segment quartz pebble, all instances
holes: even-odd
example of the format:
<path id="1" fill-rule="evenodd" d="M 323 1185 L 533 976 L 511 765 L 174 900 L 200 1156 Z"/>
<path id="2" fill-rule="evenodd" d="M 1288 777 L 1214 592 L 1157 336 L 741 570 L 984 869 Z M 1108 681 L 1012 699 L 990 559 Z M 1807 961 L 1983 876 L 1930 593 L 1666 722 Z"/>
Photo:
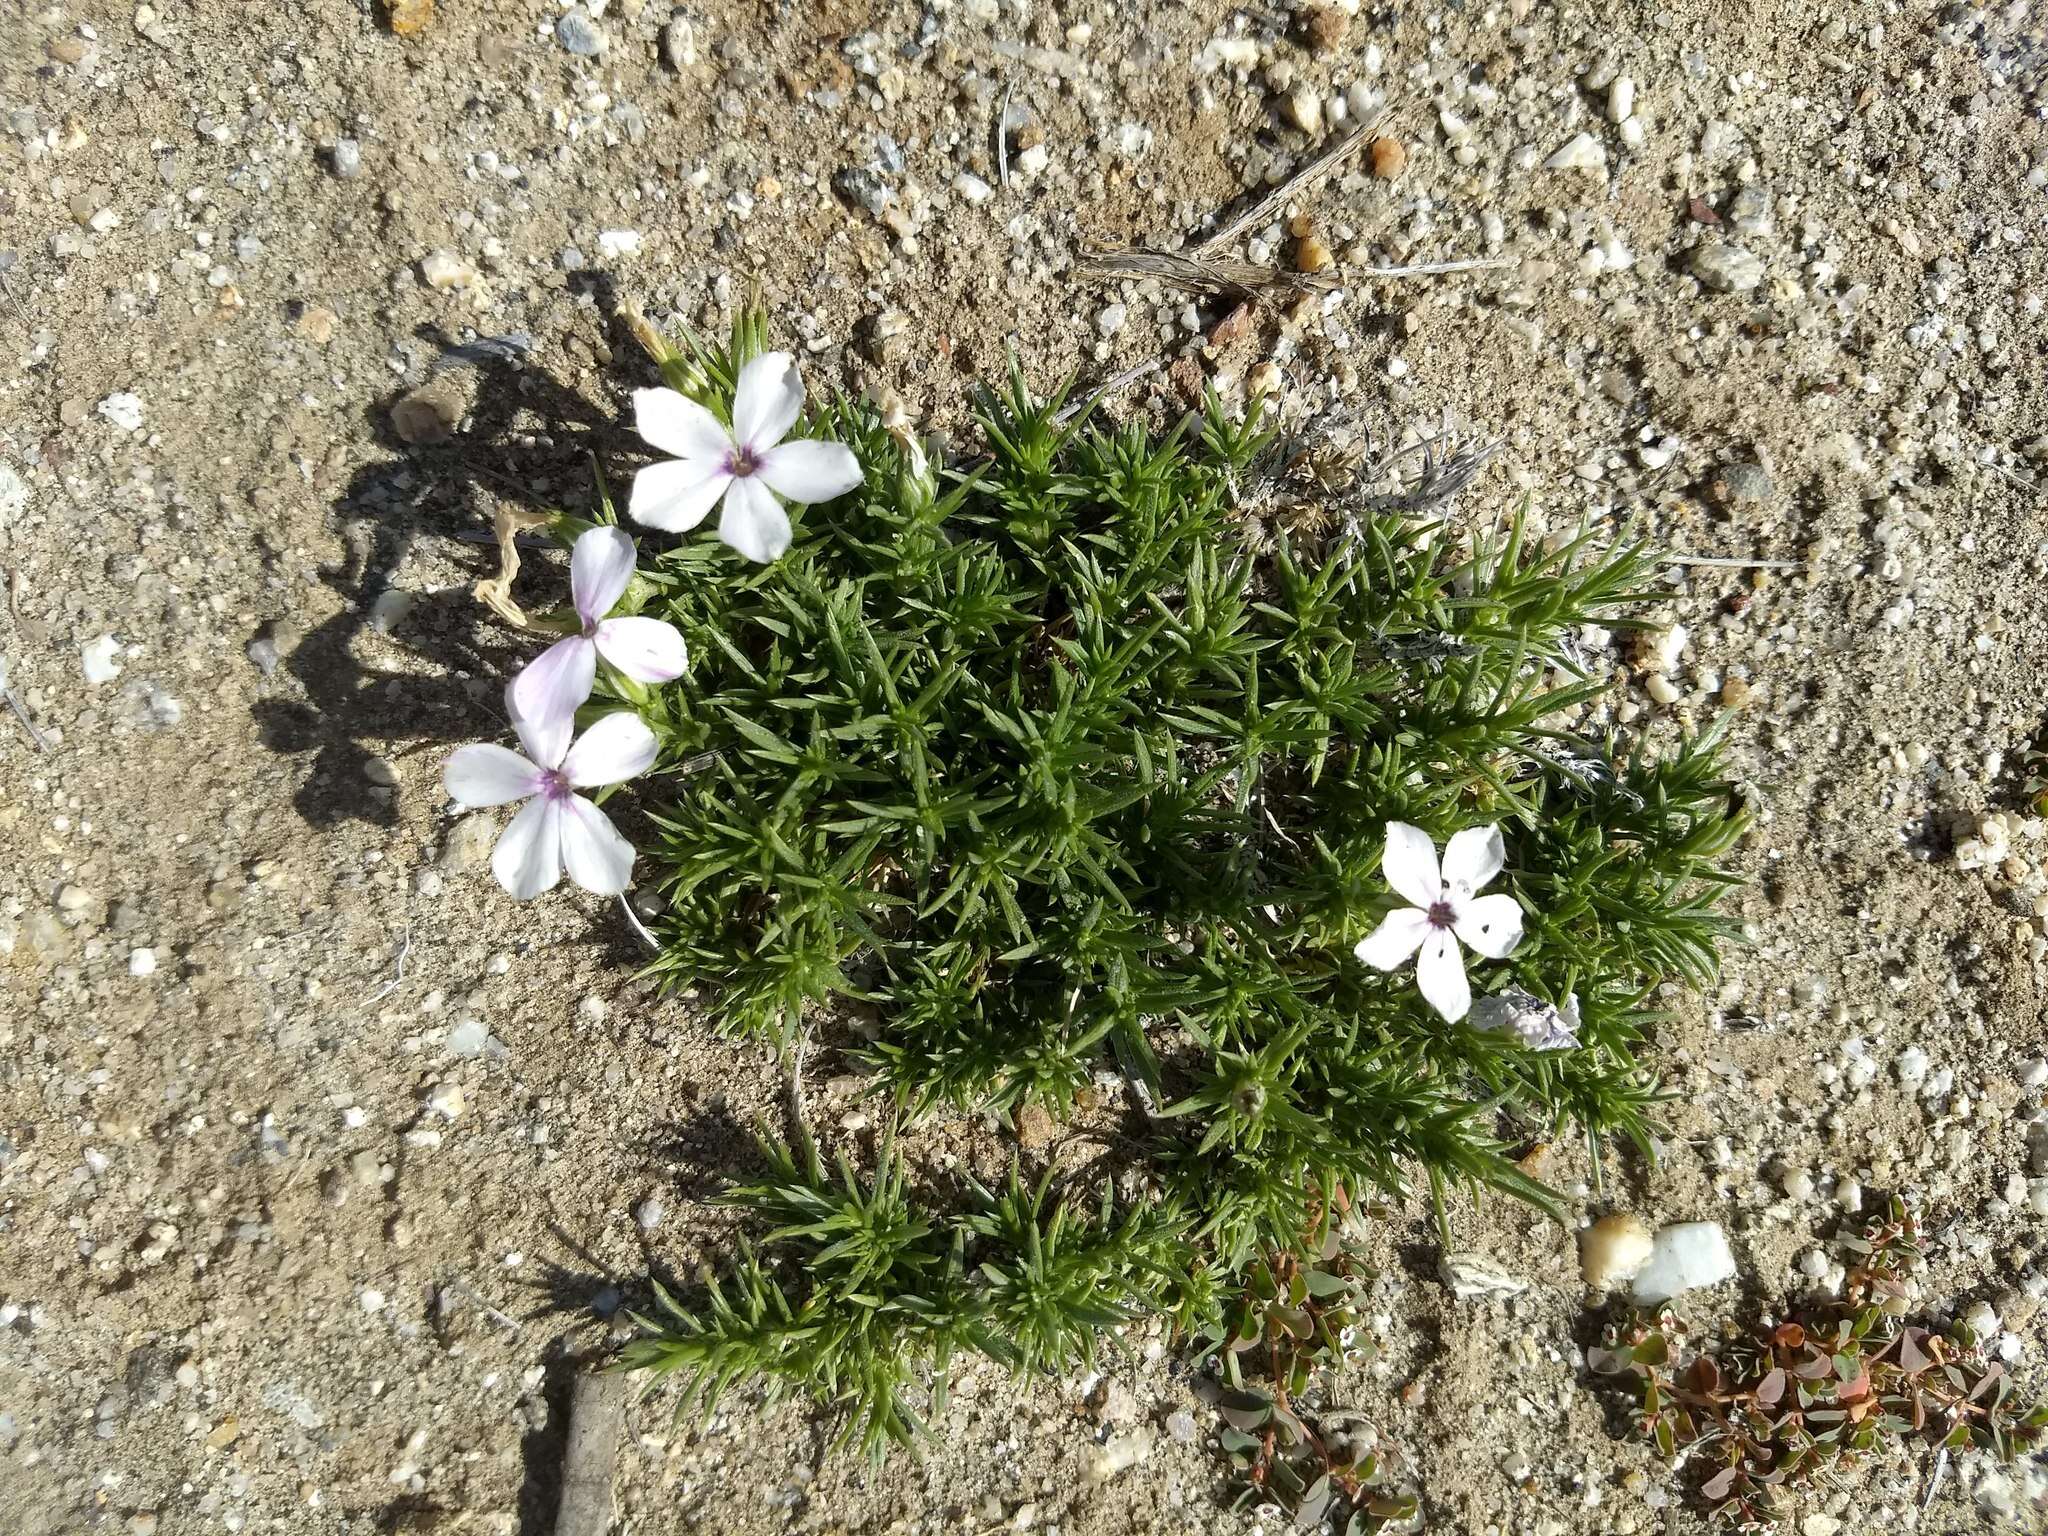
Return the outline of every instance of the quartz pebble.
<path id="1" fill-rule="evenodd" d="M 1742 247 L 1728 243 L 1712 242 L 1694 248 L 1688 260 L 1689 269 L 1702 286 L 1719 293 L 1737 293 L 1752 290 L 1761 283 L 1764 269 L 1760 259 Z"/>
<path id="2" fill-rule="evenodd" d="M 1604 172 L 1607 166 L 1606 153 L 1603 145 L 1589 133 L 1580 132 L 1568 140 L 1543 163 L 1546 170 L 1591 173 Z"/>
<path id="3" fill-rule="evenodd" d="M 358 178 L 362 169 L 362 160 L 360 142 L 352 138 L 339 138 L 331 150 L 330 162 L 333 173 L 339 179 L 348 180 Z"/>
<path id="4" fill-rule="evenodd" d="M 106 396 L 98 404 L 98 414 L 117 429 L 125 433 L 133 433 L 141 429 L 143 418 L 143 404 L 139 396 L 131 392 L 116 392 Z"/>
<path id="5" fill-rule="evenodd" d="M 1633 1297 L 1640 1304 L 1652 1304 L 1735 1277 L 1737 1269 L 1725 1230 L 1716 1222 L 1691 1222 L 1664 1226 L 1655 1235 L 1648 1260 L 1634 1278 Z"/>
<path id="6" fill-rule="evenodd" d="M 475 268 L 448 249 L 437 249 L 427 253 L 419 262 L 420 277 L 430 287 L 438 291 L 458 290 L 465 289 L 475 282 L 478 275 Z"/>

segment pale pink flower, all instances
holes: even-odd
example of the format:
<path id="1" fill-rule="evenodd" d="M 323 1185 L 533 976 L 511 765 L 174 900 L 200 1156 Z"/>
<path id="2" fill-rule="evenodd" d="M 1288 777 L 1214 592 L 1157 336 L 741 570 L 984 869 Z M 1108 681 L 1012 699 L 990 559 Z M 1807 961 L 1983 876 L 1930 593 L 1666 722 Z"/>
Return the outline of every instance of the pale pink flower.
<path id="1" fill-rule="evenodd" d="M 568 721 L 591 694 L 599 655 L 627 677 L 643 683 L 668 682 L 683 673 L 687 658 L 683 637 L 671 624 L 647 617 L 605 617 L 626 591 L 636 568 L 635 542 L 617 527 L 596 527 L 579 536 L 572 550 L 571 586 L 574 609 L 581 624 L 580 631 L 557 642 L 516 675 L 510 690 L 515 714 L 550 725 Z"/>
<path id="2" fill-rule="evenodd" d="M 1392 912 L 1354 951 L 1363 963 L 1390 972 L 1421 951 L 1416 966 L 1418 987 L 1431 1006 L 1449 1022 L 1464 1018 L 1473 1001 L 1459 946 L 1460 942 L 1487 959 L 1504 959 L 1523 936 L 1523 912 L 1513 896 L 1502 894 L 1475 896 L 1504 866 L 1504 845 L 1498 826 L 1466 828 L 1448 840 L 1440 867 L 1434 844 L 1425 831 L 1405 823 L 1389 822 L 1381 870 L 1390 886 L 1414 905 Z"/>
<path id="3" fill-rule="evenodd" d="M 786 551 L 792 537 L 789 519 L 777 496 L 796 503 L 822 503 L 859 486 L 863 476 L 854 454 L 840 443 L 806 440 L 784 441 L 802 411 L 804 389 L 790 354 L 778 351 L 757 357 L 743 367 L 736 383 L 730 433 L 707 408 L 671 388 L 635 390 L 636 429 L 647 442 L 676 458 L 645 467 L 634 477 L 629 514 L 644 525 L 676 533 L 695 528 L 722 499 L 718 538 L 749 559 L 768 563 Z"/>
<path id="4" fill-rule="evenodd" d="M 493 873 L 508 892 L 524 900 L 556 886 L 565 867 L 573 882 L 597 895 L 619 895 L 628 882 L 636 853 L 597 806 L 574 790 L 618 783 L 644 772 L 656 759 L 658 748 L 653 732 L 633 712 L 619 711 L 604 715 L 571 745 L 572 720 L 566 716 L 546 723 L 520 715 L 508 689 L 507 700 L 526 756 L 494 744 L 469 744 L 452 753 L 443 772 L 446 791 L 459 804 L 470 809 L 527 800 L 501 836 L 492 857 Z"/>

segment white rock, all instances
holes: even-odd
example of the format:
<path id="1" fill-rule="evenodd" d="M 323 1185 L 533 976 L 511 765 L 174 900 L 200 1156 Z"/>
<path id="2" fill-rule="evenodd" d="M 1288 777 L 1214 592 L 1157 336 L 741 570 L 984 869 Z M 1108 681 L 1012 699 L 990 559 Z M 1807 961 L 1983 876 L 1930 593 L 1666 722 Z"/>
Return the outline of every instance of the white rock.
<path id="1" fill-rule="evenodd" d="M 1152 1449 L 1152 1436 L 1148 1431 L 1141 1429 L 1131 1433 L 1114 1437 L 1093 1452 L 1084 1467 L 1084 1478 L 1091 1483 L 1106 1482 L 1146 1459 Z"/>
<path id="2" fill-rule="evenodd" d="M 660 1225 L 665 1216 L 665 1204 L 658 1196 L 650 1195 L 637 1205 L 633 1213 L 636 1224 L 642 1232 L 652 1232 Z"/>
<path id="3" fill-rule="evenodd" d="M 1591 1290 L 1606 1291 L 1634 1278 L 1649 1260 L 1653 1249 L 1653 1236 L 1647 1224 L 1633 1212 L 1615 1212 L 1601 1218 L 1584 1232 L 1581 1239 L 1581 1265 L 1583 1281 Z"/>
<path id="4" fill-rule="evenodd" d="M 441 291 L 466 289 L 477 279 L 476 269 L 448 249 L 435 249 L 420 259 L 419 266 L 420 276 L 428 286 Z"/>
<path id="5" fill-rule="evenodd" d="M 632 229 L 611 229 L 600 231 L 598 241 L 600 253 L 607 259 L 614 260 L 638 254 L 642 247 L 643 239 L 639 231 Z"/>
<path id="6" fill-rule="evenodd" d="M 390 634 L 406 619 L 415 603 L 411 593 L 399 588 L 387 588 L 373 601 L 369 615 L 370 627 L 382 634 Z"/>
<path id="7" fill-rule="evenodd" d="M 980 177 L 968 172 L 962 172 L 954 178 L 952 185 L 954 191 L 970 204 L 977 205 L 984 203 L 993 196 L 994 188 Z"/>
<path id="8" fill-rule="evenodd" d="M 386 1297 L 381 1291 L 373 1288 L 366 1288 L 359 1293 L 359 1302 L 364 1312 L 374 1314 L 382 1310 L 386 1304 Z"/>
<path id="9" fill-rule="evenodd" d="M 1012 172 L 1023 179 L 1031 179 L 1043 173 L 1049 165 L 1050 150 L 1042 143 L 1028 147 L 1012 160 Z"/>
<path id="10" fill-rule="evenodd" d="M 1931 1065 L 1931 1060 L 1925 1051 L 1915 1045 L 1900 1052 L 1893 1063 L 1900 1085 L 1909 1090 L 1918 1089 L 1927 1079 Z"/>
<path id="11" fill-rule="evenodd" d="M 1099 333 L 1105 338 L 1114 337 L 1123 327 L 1127 317 L 1127 307 L 1121 302 L 1112 302 L 1102 307 L 1095 318 Z"/>
<path id="12" fill-rule="evenodd" d="M 1547 170 L 1595 173 L 1606 171 L 1607 161 L 1604 146 L 1588 132 L 1579 132 L 1542 163 Z"/>
<path id="13" fill-rule="evenodd" d="M 121 670 L 118 659 L 121 649 L 118 642 L 110 635 L 104 635 L 81 647 L 81 661 L 86 682 L 96 685 L 106 683 L 118 676 Z"/>
<path id="14" fill-rule="evenodd" d="M 144 947 L 132 950 L 129 959 L 129 973 L 135 977 L 146 977 L 154 974 L 157 968 L 157 959 L 152 949 Z"/>
<path id="15" fill-rule="evenodd" d="M 100 401 L 97 408 L 99 415 L 124 433 L 133 433 L 141 428 L 143 420 L 143 403 L 138 395 L 127 392 L 117 392 L 107 396 Z"/>
<path id="16" fill-rule="evenodd" d="M 1782 1170 L 1779 1179 L 1780 1187 L 1789 1198 L 1799 1201 L 1811 1200 L 1815 1191 L 1814 1179 L 1806 1169 L 1794 1167 Z"/>
<path id="17" fill-rule="evenodd" d="M 0 526 L 4 526 L 27 508 L 29 500 L 28 486 L 9 465 L 0 464 Z"/>
<path id="18" fill-rule="evenodd" d="M 1320 136 L 1324 123 L 1323 101 L 1319 92 L 1311 86 L 1304 84 L 1295 88 L 1286 98 L 1283 115 L 1291 125 L 1310 137 Z"/>
<path id="19" fill-rule="evenodd" d="M 2048 1085 L 2048 1059 L 2036 1057 L 2023 1062 L 2020 1071 L 2020 1081 L 2023 1088 L 2030 1090 L 2037 1090 Z"/>
<path id="20" fill-rule="evenodd" d="M 1508 1296 L 1518 1295 L 1528 1290 L 1528 1282 L 1512 1275 L 1482 1254 L 1467 1251 L 1445 1254 L 1440 1261 L 1439 1272 L 1443 1281 L 1460 1301 L 1489 1295 Z"/>
<path id="21" fill-rule="evenodd" d="M 466 1097 L 460 1083 L 444 1082 L 435 1086 L 428 1095 L 427 1102 L 429 1108 L 449 1121 L 459 1119 L 466 1109 Z"/>
<path id="22" fill-rule="evenodd" d="M 1734 1277 L 1738 1269 L 1724 1229 L 1716 1222 L 1692 1222 L 1669 1225 L 1656 1232 L 1649 1260 L 1634 1278 L 1633 1295 L 1637 1303 L 1648 1304 L 1663 1301 L 1697 1288 L 1713 1285 Z"/>
<path id="23" fill-rule="evenodd" d="M 1626 122 L 1633 114 L 1636 91 L 1635 81 L 1626 74 L 1617 77 L 1609 84 L 1606 105 L 1608 120 L 1617 125 Z"/>
<path id="24" fill-rule="evenodd" d="M 2000 1330 L 2000 1318 L 1988 1301 L 1980 1299 L 1971 1304 L 1963 1314 L 1962 1320 L 1981 1341 L 1992 1339 Z"/>

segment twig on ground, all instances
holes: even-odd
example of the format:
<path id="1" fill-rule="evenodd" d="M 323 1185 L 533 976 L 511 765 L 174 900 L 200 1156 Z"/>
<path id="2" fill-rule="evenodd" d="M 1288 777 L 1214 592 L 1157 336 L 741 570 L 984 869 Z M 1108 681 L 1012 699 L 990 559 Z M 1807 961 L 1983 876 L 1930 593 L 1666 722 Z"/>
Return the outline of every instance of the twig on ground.
<path id="1" fill-rule="evenodd" d="M 1371 141 L 1388 115 L 1383 111 L 1317 157 L 1257 200 L 1240 215 L 1200 241 L 1191 251 L 1196 256 L 1206 255 L 1230 243 L 1247 230 L 1266 223 L 1292 199 L 1318 182 Z"/>
<path id="2" fill-rule="evenodd" d="M 658 952 L 661 944 L 656 937 L 642 922 L 632 907 L 629 899 L 622 892 L 619 897 L 621 909 L 630 925 L 649 949 Z"/>
<path id="3" fill-rule="evenodd" d="M 1009 168 L 1007 144 L 1009 108 L 1012 100 L 1013 86 L 1006 83 L 1002 99 L 999 105 L 995 123 L 995 147 L 999 177 L 999 186 L 1006 191 L 1009 185 Z"/>
<path id="4" fill-rule="evenodd" d="M 49 748 L 46 740 L 41 734 L 28 713 L 23 702 L 9 684 L 0 690 L 13 713 L 29 736 L 37 752 L 47 752 Z"/>
<path id="5" fill-rule="evenodd" d="M 1270 287 L 1294 291 L 1327 291 L 1337 286 L 1340 277 L 1329 271 L 1304 275 L 1273 266 L 1222 258 L 1191 256 L 1133 248 L 1115 252 L 1082 254 L 1075 269 L 1077 277 L 1105 281 L 1152 278 L 1193 291 L 1251 297 Z"/>
<path id="6" fill-rule="evenodd" d="M 1100 401 L 1144 377 L 1160 370 L 1164 365 L 1164 357 L 1156 356 L 1147 361 L 1114 375 L 1081 399 L 1070 402 L 1053 415 L 1054 424 L 1063 424 Z"/>
<path id="7" fill-rule="evenodd" d="M 613 1521 L 613 1467 L 623 1418 L 625 1378 L 613 1371 L 579 1374 L 573 1389 L 568 1436 L 563 1459 L 560 1499 L 554 1528 L 556 1536 L 605 1536 Z"/>
<path id="8" fill-rule="evenodd" d="M 1809 562 L 1802 560 L 1698 556 L 1682 554 L 1660 554 L 1654 563 L 1704 568 L 1782 570 L 1799 570 L 1807 568 Z"/>
<path id="9" fill-rule="evenodd" d="M 1379 267 L 1366 267 L 1355 269 L 1355 276 L 1378 278 L 1399 278 L 1416 276 L 1445 275 L 1469 271 L 1511 268 L 1520 265 L 1518 257 L 1490 257 L 1448 260 Z"/>
<path id="10" fill-rule="evenodd" d="M 1920 1506 L 1923 1513 L 1930 1509 L 1940 1489 L 1948 1465 L 1948 1449 L 1943 1445 L 1939 1450 L 1928 1485 Z"/>
<path id="11" fill-rule="evenodd" d="M 371 996 L 365 999 L 364 1006 L 370 1006 L 379 1002 L 403 983 L 412 943 L 412 925 L 408 923 L 402 935 L 401 943 L 395 962 L 395 973 L 392 979 Z"/>

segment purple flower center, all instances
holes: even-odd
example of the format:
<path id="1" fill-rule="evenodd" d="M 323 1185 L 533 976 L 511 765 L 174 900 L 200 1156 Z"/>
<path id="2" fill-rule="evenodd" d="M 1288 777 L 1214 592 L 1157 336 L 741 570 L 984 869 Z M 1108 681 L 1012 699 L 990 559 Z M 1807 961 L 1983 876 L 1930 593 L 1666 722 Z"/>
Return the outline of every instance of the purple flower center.
<path id="1" fill-rule="evenodd" d="M 558 768 L 541 771 L 537 792 L 539 796 L 550 801 L 559 803 L 568 800 L 573 792 L 565 775 Z"/>
<path id="2" fill-rule="evenodd" d="M 1452 928 L 1456 921 L 1456 910 L 1449 901 L 1440 899 L 1429 906 L 1426 916 L 1432 926 L 1445 929 Z"/>
<path id="3" fill-rule="evenodd" d="M 759 458 L 751 448 L 741 445 L 733 448 L 728 456 L 726 467 L 729 473 L 736 477 L 747 477 L 756 473 L 759 467 Z"/>

